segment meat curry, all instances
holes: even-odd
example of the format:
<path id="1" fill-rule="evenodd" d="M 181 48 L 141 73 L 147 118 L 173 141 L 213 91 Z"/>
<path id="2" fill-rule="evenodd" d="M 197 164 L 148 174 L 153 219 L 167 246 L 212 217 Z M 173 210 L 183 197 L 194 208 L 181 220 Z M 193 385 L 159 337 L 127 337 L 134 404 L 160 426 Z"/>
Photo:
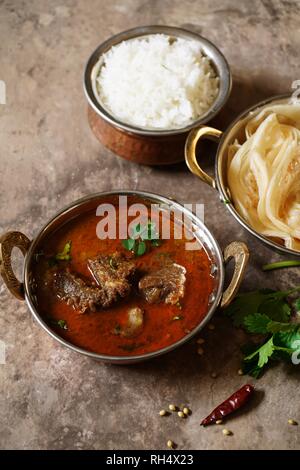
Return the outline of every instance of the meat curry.
<path id="1" fill-rule="evenodd" d="M 97 226 L 99 219 L 94 210 L 82 214 L 67 222 L 45 239 L 36 254 L 33 269 L 33 274 L 36 285 L 36 300 L 38 308 L 47 324 L 67 341 L 86 350 L 100 354 L 119 356 L 139 355 L 159 350 L 172 344 L 184 337 L 197 326 L 207 313 L 210 295 L 213 290 L 214 283 L 211 273 L 211 261 L 207 253 L 200 243 L 197 250 L 186 250 L 186 238 L 176 239 L 174 229 L 177 222 L 173 216 L 170 221 L 170 239 L 161 239 L 158 234 L 164 215 L 162 211 L 158 213 L 155 220 L 151 219 L 146 231 L 148 236 L 143 237 L 139 226 L 140 237 L 135 239 L 99 239 L 97 235 Z M 119 220 L 119 207 L 114 200 L 117 220 Z M 146 202 L 135 196 L 134 202 Z M 155 234 L 150 236 L 153 226 Z"/>

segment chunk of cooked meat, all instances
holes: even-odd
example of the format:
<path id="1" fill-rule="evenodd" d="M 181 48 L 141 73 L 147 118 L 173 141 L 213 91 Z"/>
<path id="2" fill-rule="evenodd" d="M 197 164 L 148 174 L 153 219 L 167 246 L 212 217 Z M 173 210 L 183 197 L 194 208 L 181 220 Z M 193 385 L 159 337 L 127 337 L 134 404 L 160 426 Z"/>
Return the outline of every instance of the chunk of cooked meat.
<path id="1" fill-rule="evenodd" d="M 56 293 L 59 298 L 67 303 L 67 304 L 72 306 L 81 313 L 83 313 L 87 310 L 95 311 L 100 305 L 104 306 L 106 301 L 105 293 L 97 287 L 89 286 L 85 281 L 68 270 L 66 269 L 57 271 L 54 273 L 53 282 L 53 286 Z"/>
<path id="2" fill-rule="evenodd" d="M 130 279 L 133 275 L 136 268 L 134 263 L 132 260 L 128 260 L 123 254 L 116 253 L 110 256 L 106 255 L 98 255 L 97 257 L 88 260 L 88 266 L 92 274 L 99 286 L 104 292 L 106 296 L 106 303 L 109 305 L 119 297 L 124 297 L 129 294 L 131 288 Z"/>
<path id="3" fill-rule="evenodd" d="M 100 255 L 95 258 L 88 260 L 88 266 L 98 284 L 93 286 L 79 276 L 67 269 L 61 269 L 53 273 L 53 287 L 58 297 L 72 306 L 81 313 L 83 313 L 88 310 L 94 311 L 100 307 L 108 307 L 120 297 L 124 297 L 130 292 L 131 286 L 129 281 L 131 276 L 135 270 L 135 265 L 132 261 L 128 261 L 123 255 L 115 254 L 111 256 L 106 256 Z"/>
<path id="4" fill-rule="evenodd" d="M 144 310 L 138 307 L 133 307 L 128 310 L 127 315 L 127 322 L 126 326 L 122 328 L 119 326 L 114 330 L 114 334 L 129 338 L 137 336 L 141 331 L 143 326 L 144 320 Z"/>
<path id="5" fill-rule="evenodd" d="M 186 269 L 179 264 L 173 263 L 146 275 L 139 281 L 139 289 L 149 304 L 163 302 L 170 304 L 175 304 L 184 296 L 186 276 Z"/>

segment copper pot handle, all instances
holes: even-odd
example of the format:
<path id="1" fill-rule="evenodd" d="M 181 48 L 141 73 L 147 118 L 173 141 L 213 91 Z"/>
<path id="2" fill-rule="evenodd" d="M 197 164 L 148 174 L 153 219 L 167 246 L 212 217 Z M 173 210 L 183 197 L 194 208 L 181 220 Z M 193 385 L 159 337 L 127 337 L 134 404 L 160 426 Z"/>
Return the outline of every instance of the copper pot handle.
<path id="1" fill-rule="evenodd" d="M 246 243 L 234 241 L 227 246 L 224 251 L 224 262 L 226 263 L 232 258 L 234 258 L 235 262 L 234 272 L 231 281 L 229 285 L 223 294 L 220 305 L 223 309 L 228 306 L 234 298 L 238 290 L 242 280 L 244 276 L 244 272 L 248 262 L 249 256 L 249 251 Z"/>
<path id="2" fill-rule="evenodd" d="M 197 161 L 196 154 L 196 150 L 197 144 L 200 139 L 205 137 L 211 140 L 218 142 L 222 135 L 222 131 L 208 126 L 202 126 L 204 127 L 197 128 L 190 131 L 187 138 L 185 145 L 185 160 L 188 167 L 190 171 L 200 178 L 200 179 L 214 188 L 216 188 L 216 184 L 215 179 L 202 170 L 200 166 Z"/>
<path id="3" fill-rule="evenodd" d="M 11 231 L 4 234 L 0 237 L 0 273 L 2 278 L 10 292 L 16 297 L 21 300 L 25 300 L 23 283 L 18 280 L 15 275 L 13 271 L 11 261 L 11 257 L 12 249 L 15 247 L 19 248 L 25 257 L 31 242 L 23 233 L 15 231 Z"/>

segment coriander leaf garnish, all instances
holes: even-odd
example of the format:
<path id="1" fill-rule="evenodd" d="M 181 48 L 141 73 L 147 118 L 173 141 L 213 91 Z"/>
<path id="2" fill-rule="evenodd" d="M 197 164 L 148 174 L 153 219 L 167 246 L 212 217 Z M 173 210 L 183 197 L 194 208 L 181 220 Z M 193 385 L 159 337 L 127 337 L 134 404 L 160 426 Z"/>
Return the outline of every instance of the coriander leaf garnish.
<path id="1" fill-rule="evenodd" d="M 72 260 L 70 255 L 72 242 L 70 241 L 68 241 L 65 245 L 62 252 L 55 255 L 55 259 L 59 261 L 61 260 L 66 261 Z"/>
<path id="2" fill-rule="evenodd" d="M 130 238 L 126 240 L 122 240 L 122 244 L 124 248 L 130 251 L 134 249 L 135 245 L 135 240 Z"/>
<path id="3" fill-rule="evenodd" d="M 270 339 L 250 355 L 245 357 L 243 361 L 249 361 L 255 357 L 257 354 L 259 357 L 257 367 L 261 368 L 267 363 L 269 359 L 272 355 L 275 349 L 273 342 L 273 338 L 270 338 Z"/>
<path id="4" fill-rule="evenodd" d="M 269 340 L 252 353 L 244 358 L 245 363 L 254 359 L 257 355 L 259 356 L 257 366 L 259 368 L 263 368 L 263 367 L 273 355 L 274 351 L 278 351 L 290 354 L 294 351 L 292 347 L 293 341 L 295 341 L 297 338 L 300 339 L 300 335 L 295 331 L 291 332 L 282 332 L 272 336 Z M 277 344 L 274 344 L 274 341 L 277 341 Z"/>
<path id="5" fill-rule="evenodd" d="M 65 320 L 58 320 L 57 323 L 58 326 L 62 329 L 66 330 L 68 329 L 67 324 Z"/>
<path id="6" fill-rule="evenodd" d="M 68 241 L 65 245 L 62 252 L 58 253 L 55 255 L 48 258 L 48 263 L 49 267 L 53 267 L 58 264 L 59 261 L 70 261 L 71 259 L 71 255 L 70 255 L 72 243 L 71 241 Z"/>
<path id="7" fill-rule="evenodd" d="M 253 314 L 259 312 L 259 307 L 265 298 L 263 293 L 260 291 L 254 291 L 256 292 L 251 292 L 243 294 L 238 295 L 235 299 L 225 310 L 225 314 L 233 319 L 234 325 L 238 327 L 243 325 L 244 321 L 244 318 L 250 314 Z"/>
<path id="8" fill-rule="evenodd" d="M 267 327 L 270 322 L 270 318 L 267 315 L 259 313 L 254 313 L 254 314 L 246 316 L 244 319 L 244 325 L 249 332 L 252 333 L 262 334 L 266 334 L 268 331 Z"/>
<path id="9" fill-rule="evenodd" d="M 158 234 L 156 229 L 156 225 L 155 223 L 148 220 L 148 221 L 144 226 L 139 223 L 134 227 L 132 231 L 131 238 L 136 239 L 140 238 L 142 240 L 155 240 L 158 238 Z"/>
<path id="10" fill-rule="evenodd" d="M 285 332 L 292 332 L 298 329 L 300 325 L 295 324 L 291 323 L 287 323 L 272 321 L 270 321 L 267 326 L 267 328 L 268 332 L 272 333 Z"/>
<path id="11" fill-rule="evenodd" d="M 294 324 L 292 323 L 273 321 L 269 319 L 271 318 L 264 314 L 257 313 L 252 315 L 245 317 L 244 321 L 244 325 L 247 330 L 251 333 L 257 334 L 261 334 L 274 333 L 286 331 L 292 331 L 300 327 L 300 325 Z"/>
<path id="12" fill-rule="evenodd" d="M 275 291 L 268 289 L 261 290 L 239 295 L 225 311 L 227 315 L 231 317 L 235 326 L 242 327 L 247 331 L 254 334 L 260 334 L 265 335 L 265 340 L 259 345 L 253 344 L 243 350 L 245 355 L 242 369 L 244 373 L 247 373 L 255 377 L 259 377 L 270 360 L 286 359 L 290 358 L 296 347 L 293 342 L 300 339 L 300 323 L 290 322 L 292 310 L 288 302 L 288 297 L 294 293 L 300 290 L 300 286 L 288 291 Z M 300 298 L 295 303 L 296 308 L 300 306 Z"/>
<path id="13" fill-rule="evenodd" d="M 271 296 L 260 306 L 260 310 L 268 315 L 272 320 L 277 321 L 285 322 L 289 320 L 291 313 L 291 309 L 289 305 L 286 301 L 286 296 L 283 297 L 279 295 L 277 296 Z"/>
<path id="14" fill-rule="evenodd" d="M 67 330 L 68 328 L 67 323 L 66 321 L 62 319 L 60 320 L 56 320 L 50 317 L 50 319 L 48 316 L 48 320 L 51 324 L 51 325 L 60 327 L 62 329 Z"/>
<path id="15" fill-rule="evenodd" d="M 300 312 L 300 298 L 298 298 L 295 302 L 295 308 L 297 312 Z"/>
<path id="16" fill-rule="evenodd" d="M 136 239 L 136 238 L 140 237 L 141 231 L 141 225 L 139 222 L 133 229 L 131 234 L 132 238 Z"/>
<path id="17" fill-rule="evenodd" d="M 143 241 L 137 243 L 134 249 L 134 252 L 136 256 L 140 256 L 144 254 L 146 252 L 147 246 L 146 248 L 146 243 Z"/>
<path id="18" fill-rule="evenodd" d="M 243 375 L 247 374 L 257 379 L 262 375 L 263 369 L 258 366 L 256 358 L 253 359 L 255 360 L 249 361 L 244 361 L 242 365 L 242 369 Z"/>
<path id="19" fill-rule="evenodd" d="M 290 360 L 290 355 L 295 351 L 299 349 L 300 333 L 299 328 L 299 324 L 297 329 L 296 326 L 293 331 L 285 332 L 279 332 L 273 335 L 274 343 L 282 358 Z"/>
<path id="20" fill-rule="evenodd" d="M 131 232 L 131 237 L 126 240 L 122 240 L 122 244 L 124 248 L 128 250 L 133 252 L 137 256 L 141 256 L 146 253 L 148 249 L 151 246 L 155 247 L 160 246 L 161 242 L 159 239 L 159 235 L 156 228 L 156 224 L 149 220 L 144 226 L 139 223 L 135 226 L 133 228 Z M 146 243 L 149 241 L 150 245 Z"/>
<path id="21" fill-rule="evenodd" d="M 260 290 L 238 295 L 231 305 L 225 309 L 225 314 L 231 317 L 235 326 L 243 326 L 245 317 L 257 313 L 267 314 L 271 320 L 284 322 L 288 321 L 292 310 L 286 300 L 287 297 L 300 289 L 300 287 L 298 287 L 289 291 L 275 291 L 268 289 Z"/>

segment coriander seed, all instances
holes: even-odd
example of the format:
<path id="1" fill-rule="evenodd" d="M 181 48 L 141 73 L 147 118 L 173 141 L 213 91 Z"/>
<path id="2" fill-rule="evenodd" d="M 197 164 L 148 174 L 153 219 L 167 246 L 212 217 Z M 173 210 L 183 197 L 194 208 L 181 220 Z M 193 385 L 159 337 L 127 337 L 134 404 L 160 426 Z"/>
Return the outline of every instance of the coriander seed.
<path id="1" fill-rule="evenodd" d="M 176 405 L 172 404 L 169 405 L 169 410 L 172 411 L 176 411 L 177 409 Z"/>
<path id="2" fill-rule="evenodd" d="M 173 449 L 175 446 L 174 442 L 172 440 L 168 440 L 167 443 L 167 447 L 171 449 Z"/>

